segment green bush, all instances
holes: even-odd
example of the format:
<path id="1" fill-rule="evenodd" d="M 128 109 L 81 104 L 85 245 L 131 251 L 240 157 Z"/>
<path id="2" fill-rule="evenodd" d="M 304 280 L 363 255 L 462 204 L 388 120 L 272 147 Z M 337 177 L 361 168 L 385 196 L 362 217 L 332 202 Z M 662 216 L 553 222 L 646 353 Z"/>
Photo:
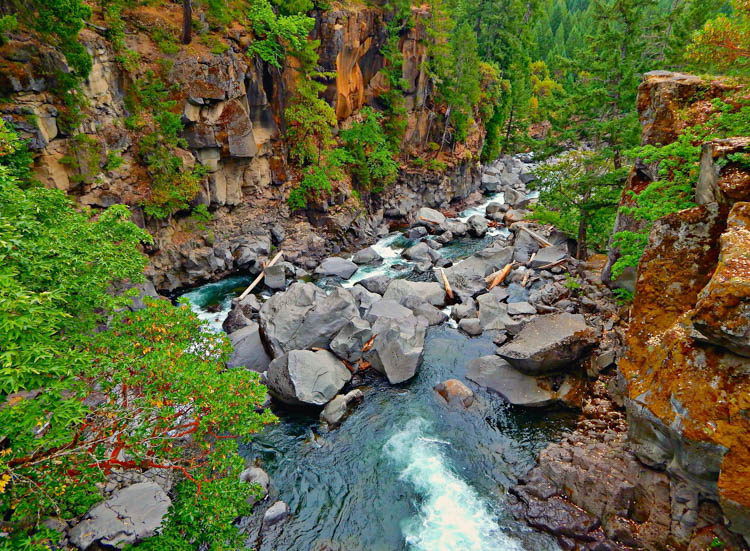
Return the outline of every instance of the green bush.
<path id="1" fill-rule="evenodd" d="M 394 159 L 394 153 L 391 148 L 391 143 L 380 123 L 382 115 L 367 106 L 361 110 L 362 121 L 354 123 L 351 128 L 340 133 L 344 145 L 350 156 L 349 165 L 356 184 L 361 190 L 379 193 L 396 179 L 399 166 Z"/>

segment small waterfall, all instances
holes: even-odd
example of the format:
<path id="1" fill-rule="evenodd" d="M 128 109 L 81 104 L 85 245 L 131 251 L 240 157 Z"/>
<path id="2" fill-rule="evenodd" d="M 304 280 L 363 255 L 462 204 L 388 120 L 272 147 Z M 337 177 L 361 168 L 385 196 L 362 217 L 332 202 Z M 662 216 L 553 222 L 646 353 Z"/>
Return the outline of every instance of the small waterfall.
<path id="1" fill-rule="evenodd" d="M 488 506 L 466 482 L 452 471 L 444 454 L 445 443 L 430 436 L 428 424 L 424 419 L 417 417 L 408 422 L 404 429 L 392 436 L 384 446 L 385 453 L 395 464 L 400 474 L 399 479 L 411 485 L 421 498 L 417 514 L 402 521 L 402 531 L 410 551 L 523 551 L 521 543 L 503 533 Z"/>

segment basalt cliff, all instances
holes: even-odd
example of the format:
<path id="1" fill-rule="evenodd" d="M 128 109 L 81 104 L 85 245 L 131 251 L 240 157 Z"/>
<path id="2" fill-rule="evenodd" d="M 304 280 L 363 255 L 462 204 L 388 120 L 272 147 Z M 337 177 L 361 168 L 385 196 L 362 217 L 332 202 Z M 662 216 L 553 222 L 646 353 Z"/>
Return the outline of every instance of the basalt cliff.
<path id="1" fill-rule="evenodd" d="M 123 12 L 125 45 L 139 56 L 135 68 L 115 50 L 102 20 L 81 31 L 79 39 L 93 58 L 93 69 L 79 91 L 85 96 L 82 124 L 72 130 L 61 122 L 64 101 L 59 94 L 58 76 L 69 71 L 61 52 L 22 32 L 14 33 L 0 49 L 0 89 L 4 98 L 0 115 L 20 129 L 35 155 L 35 175 L 42 183 L 65 191 L 81 206 L 97 210 L 118 203 L 130 207 L 134 221 L 155 236 L 147 251 L 151 258 L 148 276 L 158 290 L 168 292 L 242 269 L 259 272 L 260 258 L 282 243 L 286 258 L 301 265 L 383 232 L 383 223 L 405 218 L 419 206 L 448 207 L 479 188 L 478 155 L 483 139 L 482 123 L 475 123 L 466 142 L 441 155 L 438 171 L 402 165 L 397 182 L 380 195 L 357 198 L 346 185 L 334 190 L 330 197 L 294 216 L 286 204 L 290 189 L 300 179 L 300 171 L 287 163 L 284 112 L 295 85 L 294 63 L 282 70 L 246 53 L 253 34 L 238 24 L 229 27 L 219 39 L 221 54 L 198 40 L 167 55 L 156 42 L 165 32 L 179 37 L 181 6 L 169 3 L 157 9 L 146 5 Z M 143 203 L 148 194 L 148 172 L 133 150 L 142 137 L 123 123 L 131 113 L 130 104 L 137 82 L 156 72 L 163 74 L 184 126 L 182 147 L 177 151 L 186 171 L 200 164 L 206 174 L 191 205 L 205 205 L 213 215 L 211 222 L 199 226 L 184 212 L 161 220 L 144 215 Z M 312 38 L 319 41 L 319 67 L 327 76 L 324 96 L 335 111 L 339 129 L 349 127 L 364 105 L 377 106 L 380 94 L 388 87 L 382 70 L 386 64 L 383 49 L 387 37 L 385 12 L 377 7 L 353 7 L 316 11 Z M 407 121 L 402 149 L 420 153 L 440 140 L 441 118 L 428 109 L 434 94 L 425 71 L 427 40 L 418 9 L 414 10 L 416 25 L 399 36 L 398 47 L 402 56 L 403 99 Z M 122 161 L 107 162 L 115 156 Z"/>

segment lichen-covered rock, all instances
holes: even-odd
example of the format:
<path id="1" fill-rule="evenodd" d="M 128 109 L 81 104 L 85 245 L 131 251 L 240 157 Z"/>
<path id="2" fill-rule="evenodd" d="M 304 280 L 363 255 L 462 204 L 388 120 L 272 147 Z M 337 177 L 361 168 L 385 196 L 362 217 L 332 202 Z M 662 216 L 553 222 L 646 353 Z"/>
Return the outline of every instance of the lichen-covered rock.
<path id="1" fill-rule="evenodd" d="M 727 230 L 721 237 L 721 251 L 717 267 L 710 281 L 700 293 L 692 317 L 692 321 L 696 329 L 711 342 L 715 343 L 743 356 L 750 357 L 750 226 L 750 203 L 742 202 L 734 205 L 727 222 Z"/>
<path id="2" fill-rule="evenodd" d="M 739 296 L 724 295 L 716 284 L 729 275 L 719 258 L 720 244 L 722 257 L 731 266 L 746 253 L 744 235 L 747 221 L 744 204 L 737 205 L 726 239 L 720 239 L 727 226 L 727 209 L 716 202 L 666 216 L 655 223 L 639 267 L 636 291 L 626 343 L 628 349 L 618 365 L 628 386 L 628 410 L 634 450 L 647 464 L 668 465 L 670 472 L 686 482 L 688 490 L 721 505 L 730 529 L 750 538 L 747 520 L 750 516 L 750 487 L 747 483 L 750 472 L 750 376 L 747 359 L 711 342 L 718 339 L 729 344 L 739 345 L 738 334 L 731 336 L 720 324 L 742 313 L 745 294 L 742 284 L 744 269 L 738 272 L 737 287 L 730 286 Z M 726 320 L 714 318 L 710 308 L 715 308 Z M 698 327 L 707 331 L 709 335 L 693 330 L 694 316 Z"/>

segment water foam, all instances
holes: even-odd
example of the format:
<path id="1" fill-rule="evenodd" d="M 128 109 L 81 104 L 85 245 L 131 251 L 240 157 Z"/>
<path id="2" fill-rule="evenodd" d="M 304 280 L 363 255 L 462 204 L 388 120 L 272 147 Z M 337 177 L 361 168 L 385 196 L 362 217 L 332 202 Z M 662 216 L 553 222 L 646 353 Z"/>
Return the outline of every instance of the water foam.
<path id="1" fill-rule="evenodd" d="M 403 430 L 393 435 L 384 446 L 385 453 L 396 465 L 400 472 L 399 479 L 411 484 L 421 498 L 417 514 L 402 522 L 402 532 L 410 551 L 523 551 L 520 542 L 503 533 L 488 506 L 475 491 L 451 469 L 443 453 L 445 446 L 432 441 L 427 422 L 421 418 L 415 418 L 408 422 Z"/>

